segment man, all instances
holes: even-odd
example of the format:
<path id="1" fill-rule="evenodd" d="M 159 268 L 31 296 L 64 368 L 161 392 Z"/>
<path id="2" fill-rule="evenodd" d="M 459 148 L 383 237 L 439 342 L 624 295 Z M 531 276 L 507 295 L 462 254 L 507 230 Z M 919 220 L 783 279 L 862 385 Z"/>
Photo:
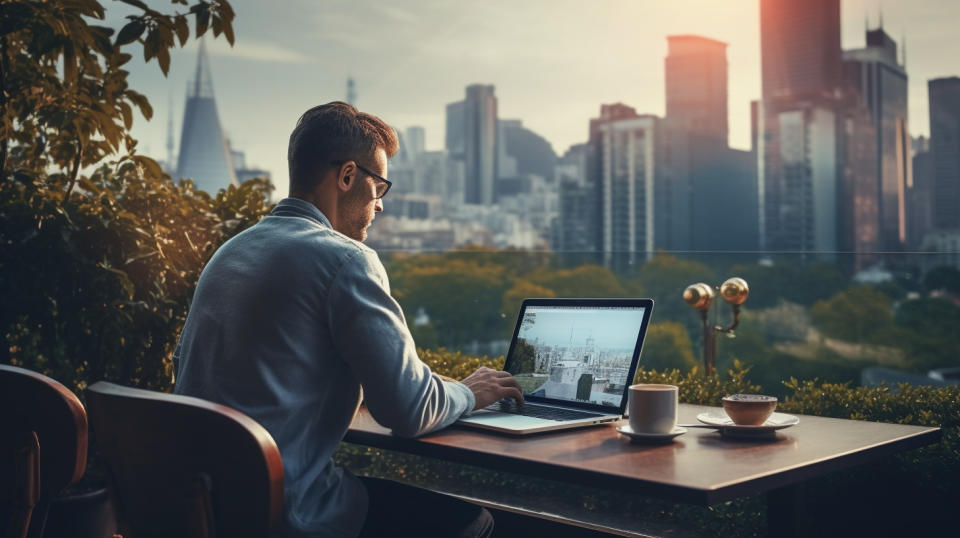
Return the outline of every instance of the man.
<path id="1" fill-rule="evenodd" d="M 355 476 L 333 465 L 331 458 L 363 398 L 374 419 L 400 436 L 415 436 L 447 426 L 461 416 L 508 396 L 522 401 L 520 386 L 508 373 L 481 367 L 461 383 L 434 375 L 418 357 L 401 309 L 391 296 L 386 272 L 375 252 L 361 244 L 391 184 L 387 177 L 387 159 L 399 149 L 395 132 L 379 118 L 359 112 L 347 103 L 335 102 L 309 109 L 300 119 L 289 140 L 290 197 L 280 201 L 268 217 L 221 246 L 202 272 L 177 350 L 176 393 L 199 397 L 239 409 L 263 425 L 278 443 L 284 463 L 285 536 L 490 535 L 493 522 L 487 510 L 445 496 L 392 482 Z"/>

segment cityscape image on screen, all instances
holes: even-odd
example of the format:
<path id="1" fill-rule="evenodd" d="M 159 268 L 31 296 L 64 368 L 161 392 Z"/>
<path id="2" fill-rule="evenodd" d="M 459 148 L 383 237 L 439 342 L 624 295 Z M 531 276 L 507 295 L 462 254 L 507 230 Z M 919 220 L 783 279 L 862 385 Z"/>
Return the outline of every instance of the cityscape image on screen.
<path id="1" fill-rule="evenodd" d="M 569 400 L 616 407 L 620 405 L 645 310 L 641 307 L 564 307 L 530 306 L 524 311 L 515 346 L 507 363 L 509 370 L 519 382 L 525 394 L 555 399 Z"/>

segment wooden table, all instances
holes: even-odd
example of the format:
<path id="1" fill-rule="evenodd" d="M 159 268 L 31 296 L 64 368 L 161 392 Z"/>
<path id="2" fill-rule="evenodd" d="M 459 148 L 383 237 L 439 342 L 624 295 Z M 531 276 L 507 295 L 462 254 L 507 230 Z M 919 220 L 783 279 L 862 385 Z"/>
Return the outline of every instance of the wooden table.
<path id="1" fill-rule="evenodd" d="M 778 431 L 775 438 L 765 441 L 732 439 L 709 429 L 688 428 L 688 432 L 666 445 L 638 445 L 616 432 L 614 424 L 518 437 L 454 427 L 416 439 L 398 438 L 374 421 L 365 408 L 360 409 L 344 441 L 574 484 L 629 492 L 669 500 L 707 506 L 738 498 L 765 493 L 768 498 L 768 528 L 771 536 L 797 536 L 802 516 L 802 484 L 815 477 L 894 454 L 938 442 L 943 434 L 939 428 L 825 418 L 801 415 L 798 425 Z M 679 423 L 697 423 L 696 416 L 710 407 L 680 404 Z"/>

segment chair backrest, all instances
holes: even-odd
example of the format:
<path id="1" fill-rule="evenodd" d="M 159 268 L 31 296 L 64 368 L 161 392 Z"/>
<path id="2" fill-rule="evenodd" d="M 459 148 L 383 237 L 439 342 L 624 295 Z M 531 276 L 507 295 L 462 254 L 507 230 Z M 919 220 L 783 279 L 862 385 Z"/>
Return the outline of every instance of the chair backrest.
<path id="1" fill-rule="evenodd" d="M 276 444 L 268 432 L 251 418 L 233 409 L 196 398 L 124 387 L 99 381 L 86 389 L 87 406 L 97 447 L 103 456 L 116 489 L 121 526 L 136 538 L 147 536 L 186 536 L 265 537 L 278 528 L 282 517 L 283 495 L 283 474 L 281 457 Z"/>
<path id="2" fill-rule="evenodd" d="M 87 416 L 78 398 L 62 384 L 46 376 L 26 369 L 0 364 L 0 467 L 0 502 L 10 513 L 11 521 L 0 521 L 0 529 L 15 536 L 25 531 L 30 522 L 33 506 L 50 499 L 81 478 L 85 470 L 88 444 Z M 46 514 L 32 514 L 40 527 Z"/>

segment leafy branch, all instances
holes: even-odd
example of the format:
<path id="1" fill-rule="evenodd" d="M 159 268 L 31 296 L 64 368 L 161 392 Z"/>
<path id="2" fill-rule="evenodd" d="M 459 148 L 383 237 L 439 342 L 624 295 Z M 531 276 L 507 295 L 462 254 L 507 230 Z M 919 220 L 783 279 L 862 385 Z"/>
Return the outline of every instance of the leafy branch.
<path id="1" fill-rule="evenodd" d="M 0 153 L 0 179 L 21 172 L 35 176 L 52 169 L 61 171 L 47 176 L 48 183 L 60 185 L 65 201 L 81 181 L 81 171 L 123 151 L 130 155 L 135 154 L 136 142 L 128 133 L 133 123 L 133 108 L 137 108 L 145 119 L 150 120 L 154 112 L 147 98 L 129 87 L 126 65 L 133 57 L 124 50 L 135 42 L 141 45 L 145 61 L 155 59 L 165 76 L 169 72 L 171 47 L 184 46 L 190 37 L 189 18 L 194 18 L 195 36 L 199 38 L 211 28 L 215 37 L 223 34 L 232 46 L 234 11 L 227 0 L 199 1 L 190 6 L 187 0 L 172 0 L 173 4 L 189 7 L 186 12 L 161 13 L 139 0 L 118 0 L 140 10 L 139 14 L 129 16 L 128 21 L 114 37 L 114 29 L 92 23 L 105 18 L 105 9 L 98 0 L 68 0 L 53 2 L 39 2 L 32 0 L 5 0 L 0 6 L 0 107 L 2 114 Z M 151 169 L 160 170 L 155 162 Z"/>

